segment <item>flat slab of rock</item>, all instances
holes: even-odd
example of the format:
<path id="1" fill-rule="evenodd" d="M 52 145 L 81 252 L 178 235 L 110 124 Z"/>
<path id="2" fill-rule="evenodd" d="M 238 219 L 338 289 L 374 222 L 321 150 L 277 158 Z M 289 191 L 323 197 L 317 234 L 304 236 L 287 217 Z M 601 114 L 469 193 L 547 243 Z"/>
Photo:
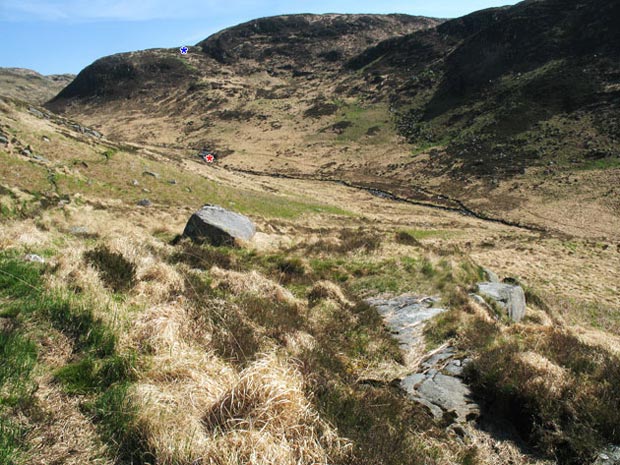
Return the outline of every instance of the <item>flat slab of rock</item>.
<path id="1" fill-rule="evenodd" d="M 253 222 L 245 216 L 214 205 L 205 205 L 190 218 L 182 235 L 190 238 L 196 242 L 202 243 L 206 242 L 216 246 L 225 245 L 232 245 L 237 239 L 245 241 L 250 241 L 256 232 L 256 228 Z"/>
<path id="2" fill-rule="evenodd" d="M 526 311 L 526 301 L 523 289 L 517 285 L 490 282 L 478 283 L 478 292 L 484 296 L 493 300 L 506 311 L 509 317 L 515 322 L 521 321 L 525 315 Z"/>
<path id="3" fill-rule="evenodd" d="M 400 385 L 410 399 L 427 407 L 433 416 L 439 420 L 447 420 L 461 424 L 477 417 L 480 410 L 478 404 L 473 400 L 471 391 L 462 378 L 463 370 L 469 360 L 460 360 L 454 347 L 445 347 L 425 355 L 426 350 L 424 340 L 423 329 L 426 322 L 446 310 L 434 306 L 438 299 L 404 295 L 389 299 L 373 298 L 365 301 L 375 307 L 383 318 L 386 325 L 400 344 L 405 356 L 405 363 L 413 371 L 401 381 Z"/>
<path id="4" fill-rule="evenodd" d="M 420 347 L 424 343 L 422 330 L 423 328 L 422 323 L 446 311 L 442 308 L 434 307 L 434 303 L 438 300 L 433 298 L 403 295 L 389 299 L 373 298 L 365 300 L 366 302 L 376 308 L 383 318 L 387 326 L 400 344 L 405 356 L 406 363 L 419 357 Z"/>
<path id="5" fill-rule="evenodd" d="M 401 382 L 401 386 L 407 393 L 410 399 L 426 406 L 434 417 L 439 420 L 448 420 L 455 423 L 463 423 L 477 418 L 480 413 L 480 407 L 473 398 L 471 390 L 462 378 L 463 369 L 469 361 L 457 358 L 457 351 L 452 347 L 445 347 L 440 350 L 431 354 L 421 363 L 418 371 L 404 378 Z"/>
<path id="6" fill-rule="evenodd" d="M 454 414 L 454 420 L 458 422 L 464 422 L 476 418 L 479 414 L 479 408 L 472 399 L 472 393 L 469 387 L 459 378 L 441 373 L 438 373 L 425 379 L 420 385 L 417 390 L 418 395 L 439 408 L 443 412 Z"/>

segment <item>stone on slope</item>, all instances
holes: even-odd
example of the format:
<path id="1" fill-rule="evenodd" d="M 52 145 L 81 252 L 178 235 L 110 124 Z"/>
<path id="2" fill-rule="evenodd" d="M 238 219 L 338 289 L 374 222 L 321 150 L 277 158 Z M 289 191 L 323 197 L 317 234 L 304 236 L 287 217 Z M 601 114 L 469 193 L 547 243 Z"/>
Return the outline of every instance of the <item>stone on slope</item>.
<path id="1" fill-rule="evenodd" d="M 192 215 L 187 224 L 182 236 L 188 237 L 196 242 L 208 242 L 215 246 L 226 245 L 232 245 L 237 239 L 245 241 L 249 241 L 255 235 L 256 231 L 255 225 L 250 219 L 245 216 L 214 205 L 206 205 Z"/>
<path id="2" fill-rule="evenodd" d="M 498 275 L 491 270 L 490 270 L 486 268 L 482 268 L 483 274 L 484 274 L 484 278 L 489 282 L 494 283 L 499 283 L 500 281 Z"/>
<path id="3" fill-rule="evenodd" d="M 27 262 L 38 263 L 45 263 L 45 259 L 42 257 L 38 255 L 34 254 L 26 254 L 23 258 L 23 260 Z"/>
<path id="4" fill-rule="evenodd" d="M 400 344 L 405 356 L 405 361 L 418 359 L 419 352 L 424 344 L 424 340 L 422 331 L 424 322 L 446 311 L 445 309 L 433 306 L 437 300 L 433 298 L 422 298 L 417 296 L 407 295 L 402 295 L 391 299 L 373 298 L 367 299 L 366 302 L 376 308 L 394 336 Z"/>
<path id="5" fill-rule="evenodd" d="M 472 393 L 469 387 L 458 377 L 438 373 L 428 377 L 417 389 L 417 394 L 434 405 L 440 407 L 443 412 L 452 413 L 456 422 L 464 422 L 476 418 L 479 414 L 479 408 L 474 402 L 472 398 Z"/>
<path id="6" fill-rule="evenodd" d="M 525 315 L 526 309 L 526 303 L 524 291 L 520 286 L 510 284 L 485 282 L 478 284 L 478 292 L 484 296 L 494 301 L 507 312 L 508 316 L 515 322 L 520 322 Z"/>
<path id="7" fill-rule="evenodd" d="M 462 378 L 463 369 L 468 362 L 457 357 L 457 350 L 453 347 L 443 347 L 424 356 L 425 348 L 423 329 L 427 321 L 442 313 L 445 309 L 434 307 L 438 299 L 417 297 L 410 295 L 402 295 L 390 299 L 377 298 L 366 299 L 366 302 L 375 307 L 381 315 L 387 327 L 399 342 L 404 353 L 405 365 L 411 368 L 411 373 L 401 380 L 400 385 L 410 399 L 428 408 L 432 415 L 439 420 L 447 420 L 452 423 L 464 423 L 479 416 L 480 407 L 472 398 L 472 392 Z"/>
<path id="8" fill-rule="evenodd" d="M 89 231 L 87 227 L 83 226 L 74 226 L 70 228 L 69 232 L 74 235 L 83 236 L 87 236 L 89 235 Z"/>
<path id="9" fill-rule="evenodd" d="M 610 446 L 605 449 L 601 451 L 597 454 L 597 458 L 593 465 L 620 465 L 620 446 Z"/>

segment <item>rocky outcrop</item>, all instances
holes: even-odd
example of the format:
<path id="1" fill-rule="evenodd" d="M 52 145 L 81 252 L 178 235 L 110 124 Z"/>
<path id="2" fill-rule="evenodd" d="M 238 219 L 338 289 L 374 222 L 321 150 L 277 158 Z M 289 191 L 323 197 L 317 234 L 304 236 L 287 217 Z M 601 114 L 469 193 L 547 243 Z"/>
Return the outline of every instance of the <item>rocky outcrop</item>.
<path id="1" fill-rule="evenodd" d="M 383 318 L 386 325 L 400 344 L 405 356 L 405 363 L 410 366 L 417 361 L 424 345 L 422 329 L 424 322 L 446 311 L 434 305 L 438 300 L 431 297 L 422 297 L 410 295 L 402 295 L 391 299 L 375 298 L 367 299 L 366 302 L 376 308 Z"/>
<path id="2" fill-rule="evenodd" d="M 357 15 L 327 14 L 321 15 L 295 14 L 291 15 L 261 18 L 220 31 L 197 44 L 206 55 L 222 63 L 234 63 L 240 60 L 252 59 L 264 66 L 280 64 L 278 58 L 284 57 L 288 63 L 296 63 L 295 69 L 303 68 L 311 62 L 313 67 L 328 64 L 334 67 L 368 47 L 388 38 L 406 34 L 435 26 L 442 21 L 430 18 L 402 15 Z"/>
<path id="3" fill-rule="evenodd" d="M 411 399 L 426 406 L 436 419 L 451 422 L 463 423 L 477 418 L 480 413 L 480 408 L 473 398 L 472 391 L 462 378 L 464 367 L 469 363 L 469 359 L 458 358 L 455 348 L 448 346 L 428 355 L 417 372 L 408 376 L 402 380 L 401 385 L 407 392 Z"/>
<path id="4" fill-rule="evenodd" d="M 216 246 L 225 245 L 232 245 L 238 240 L 249 241 L 255 235 L 256 231 L 255 225 L 250 219 L 245 216 L 214 205 L 206 205 L 190 217 L 182 236 L 188 237 L 194 241 L 199 243 L 206 242 Z"/>
<path id="5" fill-rule="evenodd" d="M 526 301 L 524 292 L 520 285 L 507 284 L 495 282 L 478 283 L 478 292 L 483 296 L 498 304 L 507 314 L 510 319 L 515 322 L 521 321 L 525 315 L 526 311 Z"/>
<path id="6" fill-rule="evenodd" d="M 620 446 L 610 446 L 598 453 L 597 458 L 593 465 L 620 465 Z"/>
<path id="7" fill-rule="evenodd" d="M 426 297 L 420 297 L 405 295 L 389 299 L 373 298 L 366 302 L 374 306 L 382 316 L 387 326 L 400 343 L 405 355 L 405 364 L 412 369 L 412 373 L 401 380 L 400 385 L 407 393 L 410 399 L 427 407 L 435 418 L 452 423 L 462 423 L 478 417 L 480 409 L 477 403 L 473 400 L 471 390 L 462 377 L 463 369 L 470 360 L 457 357 L 456 348 L 446 346 L 424 355 L 425 349 L 423 331 L 425 322 L 444 312 L 443 308 L 434 307 L 437 299 Z"/>

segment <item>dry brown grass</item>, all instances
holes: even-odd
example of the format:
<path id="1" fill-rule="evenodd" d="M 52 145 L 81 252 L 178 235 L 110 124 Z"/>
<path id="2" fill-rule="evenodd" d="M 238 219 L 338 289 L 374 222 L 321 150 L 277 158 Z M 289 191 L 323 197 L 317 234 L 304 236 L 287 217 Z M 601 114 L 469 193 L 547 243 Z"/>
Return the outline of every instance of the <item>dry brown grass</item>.
<path id="1" fill-rule="evenodd" d="M 234 294 L 252 294 L 279 302 L 303 305 L 300 301 L 294 297 L 292 293 L 282 286 L 266 278 L 256 271 L 246 273 L 224 270 L 217 267 L 212 267 L 208 274 L 213 278 L 212 287 L 232 292 Z"/>
<path id="2" fill-rule="evenodd" d="M 29 433 L 28 440 L 32 447 L 30 451 L 29 465 L 48 465 L 54 463 L 70 465 L 81 465 L 85 463 L 96 465 L 112 465 L 113 461 L 106 456 L 106 447 L 99 438 L 95 427 L 87 416 L 80 409 L 79 400 L 64 395 L 48 378 L 40 381 L 36 396 L 38 408 L 45 420 L 31 425 L 32 429 Z"/>
<path id="3" fill-rule="evenodd" d="M 259 452 L 255 463 L 280 463 L 285 464 L 308 463 L 327 463 L 346 451 L 347 443 L 339 438 L 331 426 L 321 420 L 305 396 L 303 379 L 295 369 L 272 353 L 259 360 L 240 373 L 239 381 L 212 405 L 204 417 L 204 422 L 207 428 L 215 433 L 242 432 L 241 436 L 254 432 L 264 436 L 265 441 L 280 445 L 265 456 L 265 450 Z M 249 450 L 241 455 L 248 456 Z"/>
<path id="4" fill-rule="evenodd" d="M 191 211 L 180 208 L 141 210 L 126 205 L 118 199 L 82 198 L 86 205 L 76 203 L 44 211 L 39 218 L 1 224 L 0 247 L 52 249 L 54 272 L 48 276 L 48 286 L 76 291 L 91 299 L 97 316 L 115 325 L 122 349 L 134 349 L 144 361 L 138 381 L 131 391 L 146 444 L 162 464 L 305 463 L 349 463 L 347 442 L 318 415 L 312 404 L 323 405 L 322 416 L 346 417 L 343 426 L 354 432 L 364 420 L 370 425 L 377 405 L 384 405 L 384 397 L 358 390 L 351 383 L 364 377 L 387 380 L 399 370 L 396 360 L 385 363 L 373 357 L 354 359 L 350 352 L 377 351 L 375 339 L 364 346 L 365 331 L 380 327 L 380 321 L 363 319 L 339 288 L 330 282 L 317 283 L 310 293 L 315 304 L 311 309 L 282 285 L 292 283 L 297 291 L 308 283 L 302 279 L 276 282 L 259 273 L 223 270 L 238 264 L 224 252 L 207 258 L 209 272 L 191 271 L 169 259 L 174 249 L 152 235 L 168 236 L 180 231 Z M 545 295 L 586 296 L 592 302 L 601 297 L 611 304 L 619 255 L 612 248 L 600 251 L 585 245 L 573 255 L 559 241 L 449 213 L 389 202 L 339 186 L 299 181 L 260 179 L 266 190 L 333 198 L 332 204 L 345 204 L 360 217 L 336 219 L 326 215 L 307 215 L 288 222 L 259 225 L 280 235 L 260 239 L 281 250 L 280 238 L 301 245 L 297 249 L 323 255 L 342 254 L 348 260 L 410 257 L 415 248 L 393 243 L 396 232 L 403 229 L 434 228 L 466 231 L 461 235 L 428 242 L 445 253 L 460 255 L 466 251 L 501 274 L 520 277 L 529 284 L 541 285 Z M 515 366 L 516 378 L 525 373 L 527 379 L 518 385 L 526 393 L 541 393 L 557 400 L 572 378 L 565 365 L 542 350 L 548 340 L 544 327 L 553 321 L 539 308 L 524 325 L 506 328 L 493 321 L 486 310 L 475 305 L 456 322 L 463 328 L 476 321 L 463 337 L 465 343 L 486 349 L 520 334 L 525 344 L 504 360 Z M 403 442 L 417 443 L 409 448 L 436 464 L 465 463 L 461 446 L 438 435 L 416 431 L 404 439 L 387 434 L 410 420 L 409 409 L 406 416 L 392 411 L 381 414 L 389 421 L 361 439 L 381 447 L 386 461 Z M 136 286 L 114 301 L 95 270 L 81 259 L 83 252 L 95 246 L 94 239 L 136 264 Z M 88 462 L 96 453 L 98 445 L 88 437 L 95 429 L 84 427 L 75 403 L 71 409 L 59 411 L 41 433 L 47 438 L 57 437 L 67 452 L 78 443 L 87 451 L 79 457 Z M 479 440 L 478 463 L 535 463 L 518 456 L 511 444 Z M 234 187 L 244 183 L 260 185 L 254 178 L 200 167 L 210 177 Z M 316 383 L 317 371 L 298 371 L 292 358 L 309 359 L 310 352 L 322 362 L 324 382 Z M 45 362 L 56 367 L 71 353 L 67 341 L 50 350 Z M 216 289 L 203 300 L 194 301 L 188 274 L 195 285 L 211 283 Z M 611 346 L 604 333 L 581 332 L 579 337 L 598 347 Z M 222 349 L 235 346 L 250 347 L 241 363 Z M 86 226 L 93 236 L 81 239 L 65 233 L 73 226 Z M 280 262 L 282 275 L 309 274 L 305 265 L 297 269 Z M 591 284 L 581 277 L 584 263 L 601 280 Z M 328 399 L 319 404 L 311 395 L 316 387 Z M 582 398 L 598 392 L 589 384 Z M 58 391 L 48 395 L 60 408 Z M 409 283 L 413 291 L 421 291 L 423 283 Z M 354 392 L 362 399 L 353 410 Z M 335 381 L 338 368 L 346 381 Z M 381 232 L 370 228 L 372 224 L 381 224 Z M 399 396 L 398 408 L 408 405 Z M 372 437 L 385 434 L 385 443 Z M 337 402 L 329 398 L 337 393 L 341 389 Z M 259 296 L 250 302 L 248 293 Z M 480 245 L 493 242 L 492 249 Z"/>
<path id="5" fill-rule="evenodd" d="M 521 363 L 525 365 L 524 370 L 531 374 L 522 386 L 524 392 L 529 393 L 544 392 L 546 396 L 557 398 L 562 396 L 570 382 L 570 376 L 567 370 L 540 354 L 532 351 L 518 353 L 515 359 L 515 363 Z"/>
<path id="6" fill-rule="evenodd" d="M 337 285 L 329 281 L 318 281 L 313 286 L 308 295 L 309 304 L 313 305 L 322 300 L 327 299 L 332 300 L 342 307 L 352 307 L 353 303 L 346 298 L 341 288 Z"/>
<path id="7" fill-rule="evenodd" d="M 241 300 L 236 304 L 213 301 L 202 304 L 190 303 L 181 297 L 149 307 L 139 314 L 127 339 L 127 345 L 151 354 L 149 371 L 145 372 L 131 395 L 138 407 L 138 422 L 148 448 L 162 464 L 210 463 L 217 464 L 257 463 L 266 464 L 304 464 L 327 463 L 336 455 L 346 453 L 347 446 L 329 425 L 321 420 L 305 395 L 303 378 L 292 365 L 274 352 L 259 356 L 240 372 L 211 350 L 221 338 L 229 335 L 228 343 L 235 345 L 235 325 L 224 316 L 234 315 L 233 321 L 245 320 L 255 335 L 266 330 L 252 321 L 260 312 L 257 306 L 292 305 L 291 310 L 304 305 L 284 288 L 256 272 L 240 273 L 213 267 L 208 273 L 214 287 L 235 296 L 255 295 L 266 300 L 254 303 Z M 156 261 L 138 273 L 140 281 L 154 277 L 154 282 L 176 283 L 179 273 L 188 273 Z M 294 345 L 304 337 L 291 339 Z M 133 256 L 140 263 L 140 257 Z"/>
<path id="8" fill-rule="evenodd" d="M 156 365 L 136 388 L 134 397 L 139 406 L 138 422 L 150 449 L 158 458 L 158 463 L 165 464 L 213 463 L 218 464 L 248 463 L 277 464 L 326 464 L 337 454 L 346 453 L 347 443 L 341 440 L 331 427 L 320 419 L 305 395 L 300 374 L 289 364 L 273 353 L 267 354 L 238 374 L 212 356 L 183 347 L 175 347 L 173 356 L 163 355 L 154 359 Z"/>

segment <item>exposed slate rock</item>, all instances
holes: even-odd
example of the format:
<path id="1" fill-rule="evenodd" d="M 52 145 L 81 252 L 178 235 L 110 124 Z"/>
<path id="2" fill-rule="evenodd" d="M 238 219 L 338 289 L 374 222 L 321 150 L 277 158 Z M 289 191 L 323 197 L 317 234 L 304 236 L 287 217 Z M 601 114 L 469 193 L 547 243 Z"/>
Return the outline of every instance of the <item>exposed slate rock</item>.
<path id="1" fill-rule="evenodd" d="M 412 368 L 413 372 L 400 381 L 400 386 L 407 394 L 410 399 L 426 407 L 436 419 L 453 423 L 462 423 L 478 418 L 480 411 L 479 405 L 472 399 L 472 392 L 462 378 L 463 369 L 470 360 L 458 358 L 456 349 L 452 347 L 445 347 L 429 354 L 419 363 L 420 355 L 425 352 L 423 330 L 425 323 L 446 310 L 434 307 L 437 299 L 431 298 L 424 298 L 408 295 L 403 295 L 390 299 L 373 298 L 366 301 L 374 306 L 382 316 L 386 325 L 400 343 L 405 355 L 405 363 Z"/>
<path id="2" fill-rule="evenodd" d="M 520 286 L 511 284 L 487 282 L 478 284 L 479 293 L 494 301 L 507 312 L 507 315 L 515 322 L 521 321 L 525 315 L 526 311 L 526 303 L 524 291 Z"/>

